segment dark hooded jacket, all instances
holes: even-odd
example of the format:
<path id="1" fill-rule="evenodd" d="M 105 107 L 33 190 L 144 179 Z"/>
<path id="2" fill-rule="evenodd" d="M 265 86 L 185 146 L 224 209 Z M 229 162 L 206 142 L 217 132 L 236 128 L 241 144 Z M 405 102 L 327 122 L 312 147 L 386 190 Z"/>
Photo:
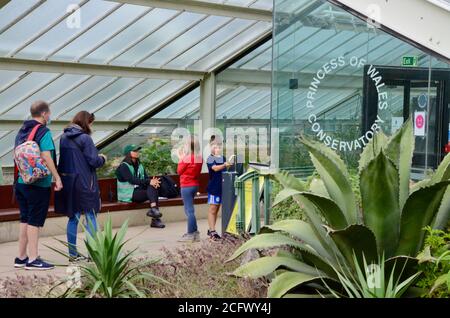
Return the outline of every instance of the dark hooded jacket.
<path id="1" fill-rule="evenodd" d="M 39 122 L 33 119 L 31 120 L 25 120 L 23 124 L 16 137 L 15 142 L 15 147 L 25 142 L 27 139 L 32 130 L 36 125 L 40 124 Z M 45 125 L 42 125 L 37 131 L 34 139 L 38 144 L 42 138 L 49 130 Z"/>
<path id="2" fill-rule="evenodd" d="M 60 141 L 60 156 L 58 168 L 63 184 L 63 190 L 59 199 L 60 201 L 64 200 L 64 208 L 57 211 L 71 217 L 77 212 L 84 212 L 92 209 L 97 213 L 100 209 L 100 195 L 96 170 L 105 164 L 104 158 L 99 156 L 98 151 L 91 137 L 83 131 L 81 127 L 77 125 L 72 124 L 65 129 Z"/>

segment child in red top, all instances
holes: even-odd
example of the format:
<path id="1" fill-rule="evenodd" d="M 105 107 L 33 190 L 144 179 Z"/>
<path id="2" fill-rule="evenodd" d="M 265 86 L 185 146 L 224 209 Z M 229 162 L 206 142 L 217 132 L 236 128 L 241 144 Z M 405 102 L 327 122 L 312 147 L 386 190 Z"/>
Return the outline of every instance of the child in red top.
<path id="1" fill-rule="evenodd" d="M 198 186 L 200 185 L 199 178 L 201 173 L 202 167 L 202 157 L 197 155 L 197 156 L 193 154 L 184 156 L 179 162 L 178 165 L 177 172 L 180 176 L 180 188 L 187 187 Z"/>
<path id="2" fill-rule="evenodd" d="M 202 168 L 203 162 L 201 155 L 199 155 L 199 148 L 198 141 L 194 138 L 189 138 L 183 150 L 180 150 L 178 154 L 179 158 L 179 162 L 177 172 L 180 176 L 180 181 L 181 195 L 183 200 L 185 213 L 187 217 L 187 233 L 183 235 L 179 242 L 194 242 L 200 240 L 200 234 L 197 227 L 194 204 L 194 198 L 198 191 L 200 183 L 199 180 Z"/>

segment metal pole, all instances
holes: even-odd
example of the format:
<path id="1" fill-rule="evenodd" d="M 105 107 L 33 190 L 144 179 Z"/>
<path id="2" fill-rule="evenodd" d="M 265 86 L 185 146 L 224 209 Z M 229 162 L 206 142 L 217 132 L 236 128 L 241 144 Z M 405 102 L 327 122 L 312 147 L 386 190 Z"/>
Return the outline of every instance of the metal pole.
<path id="1" fill-rule="evenodd" d="M 270 179 L 268 176 L 264 176 L 264 225 L 268 225 L 270 224 L 271 204 L 270 196 L 271 186 Z"/>
<path id="2" fill-rule="evenodd" d="M 261 223 L 260 218 L 260 205 L 259 199 L 260 195 L 259 188 L 259 174 L 255 173 L 252 179 L 252 233 L 258 234 L 257 233 L 259 232 Z"/>
<path id="3" fill-rule="evenodd" d="M 430 111 L 430 104 L 431 98 L 430 100 L 431 86 L 431 77 L 432 57 L 430 56 L 429 70 L 428 83 L 428 91 L 427 93 L 428 97 L 426 118 L 426 125 L 425 130 L 426 128 L 425 145 L 425 163 L 424 178 L 428 177 L 427 176 L 428 162 L 428 144 L 429 138 L 428 140 L 429 132 Z"/>

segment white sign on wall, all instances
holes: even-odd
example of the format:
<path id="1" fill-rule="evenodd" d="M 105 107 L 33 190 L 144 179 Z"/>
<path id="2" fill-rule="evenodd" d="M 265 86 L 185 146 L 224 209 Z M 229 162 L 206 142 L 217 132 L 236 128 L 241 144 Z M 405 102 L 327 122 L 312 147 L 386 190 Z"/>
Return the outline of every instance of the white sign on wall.
<path id="1" fill-rule="evenodd" d="M 425 136 L 426 116 L 426 112 L 415 112 L 414 117 L 414 135 L 417 136 Z"/>

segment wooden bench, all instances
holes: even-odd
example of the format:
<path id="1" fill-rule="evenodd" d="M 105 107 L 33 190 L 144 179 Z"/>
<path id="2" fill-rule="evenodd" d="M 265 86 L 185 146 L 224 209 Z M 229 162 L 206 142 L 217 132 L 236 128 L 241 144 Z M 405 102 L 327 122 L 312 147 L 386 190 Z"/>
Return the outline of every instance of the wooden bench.
<path id="1" fill-rule="evenodd" d="M 116 179 L 100 179 L 99 184 L 102 202 L 102 207 L 100 213 L 130 210 L 144 209 L 149 207 L 149 203 L 127 203 L 117 201 L 117 184 Z M 19 207 L 13 196 L 13 189 L 12 185 L 8 185 L 4 186 L 0 186 L 0 222 L 15 221 L 20 220 L 20 214 Z M 202 204 L 207 203 L 206 187 L 207 185 L 209 176 L 206 173 L 201 175 L 200 180 L 200 185 L 199 189 L 200 195 L 195 198 L 195 204 Z M 183 204 L 181 197 L 169 199 L 163 199 L 159 201 L 161 207 L 174 206 L 182 206 Z M 64 216 L 54 212 L 53 201 L 53 189 L 51 199 L 48 216 L 48 218 Z M 175 175 L 171 175 L 172 179 L 179 185 L 179 176 Z"/>

